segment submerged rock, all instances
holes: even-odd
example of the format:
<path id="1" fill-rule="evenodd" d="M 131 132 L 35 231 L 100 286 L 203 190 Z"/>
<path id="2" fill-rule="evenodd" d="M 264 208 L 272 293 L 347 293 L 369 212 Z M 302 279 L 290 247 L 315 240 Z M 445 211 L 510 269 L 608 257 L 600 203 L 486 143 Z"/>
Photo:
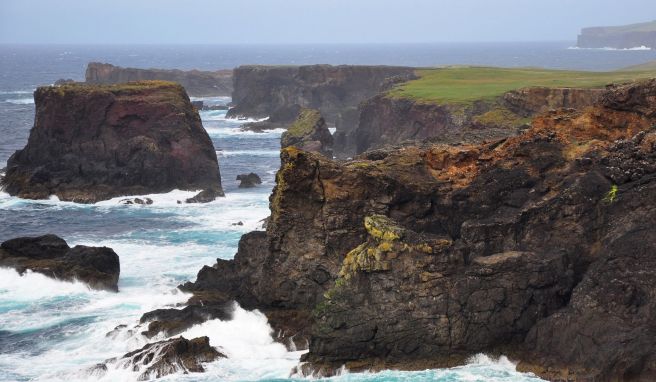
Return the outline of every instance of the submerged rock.
<path id="1" fill-rule="evenodd" d="M 252 173 L 246 174 L 241 174 L 236 177 L 237 178 L 235 179 L 240 181 L 239 188 L 252 188 L 262 183 L 262 182 L 260 178 L 257 174 L 250 172 Z"/>
<path id="2" fill-rule="evenodd" d="M 118 282 L 120 271 L 119 257 L 111 248 L 103 247 L 89 247 L 80 245 L 70 248 L 64 240 L 55 235 L 46 235 L 37 237 L 24 237 L 7 240 L 0 245 L 0 266 L 12 268 L 21 274 L 28 270 L 61 280 L 72 281 L 78 280 L 83 282 L 95 289 L 118 291 Z"/>
<path id="3" fill-rule="evenodd" d="M 190 190 L 215 190 L 216 195 L 222 194 L 217 158 L 211 140 L 202 126 L 198 113 L 192 106 L 183 88 L 173 83 L 147 81 L 115 85 L 94 85 L 70 84 L 54 87 L 41 87 L 35 92 L 36 118 L 27 145 L 10 157 L 3 183 L 5 191 L 12 195 L 30 199 L 44 199 L 56 194 L 61 200 L 90 203 L 119 196 L 168 192 L 175 189 Z"/>
<path id="4" fill-rule="evenodd" d="M 287 335 L 310 339 L 307 367 L 329 374 L 344 365 L 353 370 L 390 368 L 419 369 L 460 364 L 469 356 L 481 352 L 506 354 L 520 362 L 520 368 L 554 380 L 652 380 L 655 375 L 656 267 L 652 256 L 656 239 L 656 120 L 653 105 L 656 79 L 608 89 L 593 106 L 580 110 L 558 110 L 535 117 L 531 127 L 513 137 L 477 144 L 446 145 L 426 143 L 364 154 L 352 161 L 338 162 L 291 147 L 281 150 L 281 165 L 270 201 L 271 216 L 265 232 L 254 231 L 243 236 L 233 261 L 220 260 L 199 272 L 196 281 L 183 286 L 206 305 L 235 298 L 244 308 L 263 310 L 273 326 Z"/>
<path id="5" fill-rule="evenodd" d="M 200 192 L 196 195 L 194 197 L 186 199 L 185 203 L 208 203 L 214 201 L 217 197 L 221 197 L 225 196 L 223 190 L 219 188 L 210 188 Z"/>
<path id="6" fill-rule="evenodd" d="M 333 138 L 321 114 L 318 110 L 308 109 L 301 109 L 294 123 L 281 135 L 281 147 L 284 148 L 294 146 L 302 150 L 317 152 L 332 159 L 332 152 Z"/>
<path id="7" fill-rule="evenodd" d="M 117 359 L 110 359 L 89 369 L 92 375 L 101 376 L 107 372 L 108 366 L 127 369 L 140 373 L 138 380 L 143 381 L 159 378 L 175 373 L 201 373 L 205 371 L 202 364 L 214 361 L 225 356 L 210 345 L 208 337 L 200 337 L 189 340 L 182 337 L 146 344 L 143 348 L 130 352 Z"/>

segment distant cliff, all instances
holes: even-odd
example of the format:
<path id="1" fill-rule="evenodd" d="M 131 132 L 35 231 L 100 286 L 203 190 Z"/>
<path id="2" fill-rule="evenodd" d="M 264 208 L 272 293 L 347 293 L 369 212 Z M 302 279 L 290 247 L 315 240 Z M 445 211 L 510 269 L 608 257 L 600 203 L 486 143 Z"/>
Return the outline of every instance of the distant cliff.
<path id="1" fill-rule="evenodd" d="M 176 82 L 182 85 L 190 96 L 230 96 L 232 92 L 232 70 L 206 71 L 193 70 L 189 71 L 156 69 L 147 69 L 125 68 L 108 64 L 94 62 L 88 64 L 85 77 L 87 83 L 96 84 L 111 84 L 128 82 L 132 81 L 155 80 L 160 80 Z"/>
<path id="2" fill-rule="evenodd" d="M 656 48 L 656 21 L 653 22 L 634 24 L 624 26 L 606 27 L 596 27 L 584 28 L 578 38 L 577 46 L 581 48 L 606 48 L 627 49 L 644 46 L 651 48 Z"/>
<path id="3" fill-rule="evenodd" d="M 469 104 L 449 103 L 432 103 L 403 98 L 395 98 L 383 93 L 364 102 L 359 107 L 359 122 L 354 130 L 348 132 L 340 144 L 352 152 L 360 153 L 387 145 L 397 145 L 408 141 L 429 139 L 444 142 L 479 142 L 515 134 L 519 129 L 527 126 L 532 116 L 552 109 L 565 108 L 582 108 L 593 104 L 604 91 L 603 89 L 582 89 L 531 87 L 508 92 L 494 100 L 481 100 Z"/>
<path id="4" fill-rule="evenodd" d="M 310 65 L 308 66 L 240 66 L 234 70 L 234 90 L 232 96 L 235 107 L 229 111 L 228 117 L 241 116 L 255 118 L 270 117 L 271 120 L 282 123 L 291 123 L 296 117 L 300 107 L 318 109 L 329 124 L 339 124 L 343 112 L 356 108 L 360 102 L 375 95 L 388 83 L 396 78 L 407 79 L 414 77 L 414 69 L 406 67 L 378 66 L 322 65 Z"/>

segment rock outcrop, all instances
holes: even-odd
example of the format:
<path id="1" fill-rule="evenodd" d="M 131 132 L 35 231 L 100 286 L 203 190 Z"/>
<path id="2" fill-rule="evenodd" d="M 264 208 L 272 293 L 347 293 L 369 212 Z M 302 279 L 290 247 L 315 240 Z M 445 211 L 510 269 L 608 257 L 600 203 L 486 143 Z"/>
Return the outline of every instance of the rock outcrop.
<path id="1" fill-rule="evenodd" d="M 30 199 L 43 199 L 55 195 L 62 200 L 91 203 L 119 196 L 168 192 L 174 189 L 193 190 L 208 190 L 217 195 L 222 195 L 218 162 L 212 142 L 203 127 L 198 112 L 192 106 L 182 86 L 169 82 L 146 81 L 115 85 L 96 85 L 68 84 L 60 86 L 38 88 L 34 94 L 36 110 L 35 123 L 26 146 L 10 157 L 3 185 L 7 193 Z"/>
<path id="2" fill-rule="evenodd" d="M 582 29 L 581 33 L 578 37 L 577 46 L 581 48 L 604 48 L 627 49 L 643 47 L 652 48 L 656 48 L 656 21 L 643 23 L 622 26 L 608 27 L 592 27 Z"/>
<path id="3" fill-rule="evenodd" d="M 261 179 L 257 174 L 250 172 L 252 173 L 245 174 L 241 174 L 236 177 L 237 178 L 235 179 L 240 181 L 239 188 L 252 188 L 262 183 Z"/>
<path id="4" fill-rule="evenodd" d="M 91 373 L 98 377 L 104 375 L 109 367 L 128 369 L 139 373 L 138 381 L 144 381 L 163 377 L 170 374 L 181 372 L 185 374 L 190 373 L 201 373 L 205 371 L 202 364 L 226 357 L 210 345 L 208 337 L 200 337 L 189 340 L 182 337 L 146 344 L 143 348 L 130 352 L 117 359 L 111 359 L 92 368 Z"/>
<path id="5" fill-rule="evenodd" d="M 406 67 L 374 66 L 353 66 L 310 65 L 306 66 L 242 66 L 234 69 L 234 90 L 231 98 L 235 106 L 228 113 L 228 117 L 269 118 L 268 123 L 287 125 L 295 120 L 300 107 L 318 109 L 329 124 L 335 124 L 345 110 L 355 108 L 361 102 L 373 96 L 386 86 L 390 78 L 414 79 L 414 69 Z"/>
<path id="6" fill-rule="evenodd" d="M 118 282 L 120 271 L 119 257 L 111 248 L 103 247 L 91 247 L 79 245 L 72 248 L 62 239 L 54 235 L 46 235 L 37 237 L 25 237 L 8 240 L 0 244 L 0 267 L 11 267 L 21 274 L 27 271 L 37 272 L 53 278 L 68 281 L 80 281 L 86 283 L 90 288 L 103 290 L 118 291 Z"/>
<path id="7" fill-rule="evenodd" d="M 593 104 L 604 91 L 603 89 L 582 89 L 531 87 L 508 92 L 496 100 L 483 100 L 469 104 L 423 102 L 405 98 L 396 98 L 383 93 L 362 103 L 359 108 L 359 121 L 355 129 L 341 131 L 336 146 L 348 155 L 356 154 L 390 145 L 394 145 L 427 139 L 442 143 L 477 143 L 514 135 L 529 124 L 532 117 L 552 109 L 565 108 L 573 108 L 580 109 Z"/>
<path id="8" fill-rule="evenodd" d="M 270 201 L 271 215 L 266 231 L 243 235 L 235 258 L 201 269 L 195 282 L 182 286 L 195 294 L 192 303 L 213 304 L 234 299 L 247 308 L 260 308 L 289 339 L 310 339 L 304 370 L 320 370 L 327 374 L 344 365 L 354 370 L 389 368 L 416 369 L 461 363 L 466 357 L 479 352 L 504 353 L 519 361 L 521 368 L 555 380 L 651 380 L 655 377 L 656 264 L 653 260 L 656 218 L 656 102 L 656 80 L 609 88 L 591 108 L 553 111 L 536 117 L 530 127 L 516 136 L 479 144 L 444 145 L 427 143 L 393 150 L 373 150 L 349 162 L 338 162 L 291 147 L 282 150 L 282 163 Z"/>
<path id="9" fill-rule="evenodd" d="M 293 146 L 305 151 L 317 152 L 329 158 L 333 158 L 333 138 L 319 110 L 302 108 L 296 119 L 281 136 L 281 148 Z"/>
<path id="10" fill-rule="evenodd" d="M 93 62 L 88 64 L 86 71 L 85 78 L 86 83 L 93 84 L 113 84 L 138 81 L 152 80 L 169 81 L 178 83 L 184 87 L 189 95 L 202 97 L 205 96 L 230 96 L 232 92 L 232 70 L 205 71 L 193 70 L 188 71 L 176 70 L 125 68 L 104 63 Z"/>

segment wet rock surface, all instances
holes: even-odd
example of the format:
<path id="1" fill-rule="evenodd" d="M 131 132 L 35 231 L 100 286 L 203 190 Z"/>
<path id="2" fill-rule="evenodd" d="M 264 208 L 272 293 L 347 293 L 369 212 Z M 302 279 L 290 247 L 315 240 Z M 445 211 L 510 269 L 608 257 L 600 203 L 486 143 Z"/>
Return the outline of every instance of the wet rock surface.
<path id="1" fill-rule="evenodd" d="M 111 248 L 103 247 L 91 247 L 79 245 L 72 248 L 62 239 L 55 235 L 46 235 L 37 237 L 25 237 L 8 240 L 0 244 L 0 267 L 14 268 L 20 275 L 29 270 L 54 278 L 67 281 L 73 281 L 77 280 L 86 283 L 90 288 L 103 290 L 118 291 L 118 282 L 120 271 L 119 257 Z"/>
<path id="2" fill-rule="evenodd" d="M 181 86 L 168 82 L 146 82 L 115 85 L 94 85 L 70 84 L 54 87 L 40 87 L 35 93 L 36 114 L 35 123 L 26 146 L 8 159 L 7 172 L 2 185 L 9 194 L 30 199 L 45 199 L 55 194 L 61 200 L 90 203 L 119 196 L 168 192 L 175 189 L 192 190 L 214 190 L 218 196 L 222 193 L 217 158 L 211 141 L 201 123 L 198 113 L 192 106 L 187 95 Z"/>
<path id="3" fill-rule="evenodd" d="M 240 181 L 239 188 L 252 188 L 262 183 L 261 179 L 257 174 L 250 172 L 252 173 L 245 174 L 241 174 L 236 177 L 237 178 L 235 179 Z"/>
<path id="4" fill-rule="evenodd" d="M 200 337 L 189 340 L 182 337 L 147 344 L 143 348 L 127 353 L 119 358 L 108 360 L 91 368 L 90 373 L 96 376 L 103 376 L 107 371 L 109 367 L 129 369 L 139 373 L 138 381 L 142 381 L 160 378 L 173 373 L 201 373 L 205 371 L 202 364 L 214 361 L 225 356 L 210 345 L 209 337 Z"/>

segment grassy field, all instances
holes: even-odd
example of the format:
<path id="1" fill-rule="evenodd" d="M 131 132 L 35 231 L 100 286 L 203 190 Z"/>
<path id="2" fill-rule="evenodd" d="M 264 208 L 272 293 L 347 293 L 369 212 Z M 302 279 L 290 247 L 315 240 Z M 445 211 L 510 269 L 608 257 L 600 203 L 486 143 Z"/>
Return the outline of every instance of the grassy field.
<path id="1" fill-rule="evenodd" d="M 602 87 L 611 83 L 622 83 L 640 79 L 656 77 L 656 69 L 604 72 L 593 72 L 550 70 L 534 68 L 457 67 L 439 68 L 418 70 L 417 73 L 420 78 L 397 86 L 388 93 L 391 97 L 408 98 L 433 103 L 469 103 L 476 100 L 484 100 L 493 99 L 511 90 L 533 86 L 556 87 L 591 88 Z"/>

